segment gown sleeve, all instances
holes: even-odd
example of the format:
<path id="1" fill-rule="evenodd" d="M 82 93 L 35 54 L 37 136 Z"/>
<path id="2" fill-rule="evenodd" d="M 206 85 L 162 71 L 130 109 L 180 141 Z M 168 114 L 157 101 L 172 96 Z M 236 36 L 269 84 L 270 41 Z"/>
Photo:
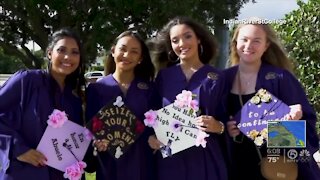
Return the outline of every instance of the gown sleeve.
<path id="1" fill-rule="evenodd" d="M 217 79 L 207 79 L 203 84 L 201 88 L 201 101 L 205 101 L 207 103 L 201 108 L 205 110 L 204 114 L 207 114 L 212 116 L 219 121 L 223 122 L 225 124 L 228 119 L 226 113 L 224 113 L 224 104 L 223 100 L 225 89 L 224 91 L 225 85 L 225 79 L 222 73 L 217 73 Z"/>
<path id="2" fill-rule="evenodd" d="M 157 110 L 161 108 L 162 108 L 162 96 L 161 87 L 163 87 L 162 83 L 163 81 L 162 71 L 160 71 L 157 76 L 154 83 L 154 87 L 152 91 L 152 105 L 151 103 L 152 109 Z"/>
<path id="3" fill-rule="evenodd" d="M 97 92 L 96 84 L 90 84 L 86 90 L 86 109 L 85 113 L 86 122 L 90 122 L 91 118 L 99 111 L 98 102 L 100 102 L 99 99 Z"/>
<path id="4" fill-rule="evenodd" d="M 150 110 L 156 111 L 162 108 L 162 104 L 160 92 L 160 84 L 161 80 L 160 75 L 161 77 L 161 70 L 158 74 L 154 83 L 152 83 L 151 88 L 152 86 L 150 95 L 148 99 L 149 99 L 149 104 Z M 145 133 L 146 137 L 148 137 L 152 135 L 155 135 L 155 132 L 153 128 L 151 127 L 146 126 Z"/>
<path id="5" fill-rule="evenodd" d="M 289 105 L 300 104 L 301 104 L 303 113 L 302 120 L 306 120 L 306 127 L 307 145 L 311 151 L 312 155 L 315 151 L 317 151 L 319 147 L 318 136 L 317 138 L 316 127 L 316 123 L 317 119 L 316 114 L 313 108 L 309 102 L 305 92 L 302 86 L 298 80 L 290 73 L 286 71 L 282 74 L 282 80 L 279 85 L 279 88 L 280 96 L 285 103 Z"/>
<path id="6" fill-rule="evenodd" d="M 24 78 L 25 80 L 26 72 L 24 71 L 18 71 L 7 80 L 4 85 L 0 87 L 0 100 L 1 98 L 0 105 L 0 111 L 1 113 L 6 112 L 12 109 L 12 107 L 15 107 L 19 105 L 19 104 L 22 100 L 23 92 L 22 88 L 24 84 Z"/>
<path id="7" fill-rule="evenodd" d="M 12 140 L 12 145 L 6 147 L 11 148 L 10 150 L 11 154 L 11 158 L 16 158 L 30 149 L 30 147 L 26 146 L 23 139 L 19 133 L 19 129 L 21 125 L 22 121 L 23 105 L 23 99 L 27 97 L 27 92 L 24 87 L 28 86 L 27 79 L 28 75 L 26 71 L 18 71 L 9 79 L 7 81 L 0 89 L 0 134 L 10 136 Z"/>
<path id="8" fill-rule="evenodd" d="M 85 118 L 87 123 L 91 123 L 91 121 L 90 121 L 94 115 L 98 112 L 99 108 L 98 106 L 99 106 L 98 102 L 100 102 L 99 97 L 97 90 L 97 84 L 93 83 L 94 84 L 89 84 L 88 88 L 86 90 L 86 103 Z M 95 156 L 93 155 L 94 147 L 90 145 L 85 155 L 84 160 L 86 162 L 87 166 L 85 169 L 86 172 L 92 173 L 96 171 L 99 163 L 102 163 L 98 161 L 101 161 L 100 156 Z"/>

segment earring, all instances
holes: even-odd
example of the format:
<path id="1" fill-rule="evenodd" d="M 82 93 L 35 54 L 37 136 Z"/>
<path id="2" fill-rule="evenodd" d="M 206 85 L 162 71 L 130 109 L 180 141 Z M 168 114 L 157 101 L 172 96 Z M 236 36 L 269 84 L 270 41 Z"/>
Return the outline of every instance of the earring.
<path id="1" fill-rule="evenodd" d="M 175 63 L 179 61 L 180 60 L 178 56 L 171 50 L 168 52 L 168 57 L 170 62 Z"/>
<path id="2" fill-rule="evenodd" d="M 171 49 L 168 53 L 168 56 L 169 58 L 174 56 L 175 55 L 173 51 Z"/>
<path id="3" fill-rule="evenodd" d="M 203 47 L 201 43 L 200 45 L 200 55 L 204 54 L 203 53 Z"/>
<path id="4" fill-rule="evenodd" d="M 50 58 L 48 61 L 49 61 L 47 65 L 47 72 L 50 72 L 52 66 Z"/>

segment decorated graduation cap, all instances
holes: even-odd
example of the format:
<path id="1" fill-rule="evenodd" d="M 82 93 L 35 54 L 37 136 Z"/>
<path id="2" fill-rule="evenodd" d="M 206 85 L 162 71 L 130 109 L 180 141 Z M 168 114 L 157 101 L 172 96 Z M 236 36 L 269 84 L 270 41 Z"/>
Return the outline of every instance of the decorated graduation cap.
<path id="1" fill-rule="evenodd" d="M 88 130 L 85 128 L 69 120 L 67 114 L 63 111 L 57 110 L 59 109 L 54 109 L 52 113 L 49 117 L 47 121 L 48 125 L 37 147 L 37 150 L 44 154 L 47 158 L 47 165 L 64 172 L 64 177 L 70 179 L 77 178 L 81 178 L 81 176 L 84 172 L 84 168 L 86 167 L 86 163 L 82 161 L 92 139 L 88 134 Z M 75 177 L 75 169 L 76 171 L 77 177 Z"/>
<path id="2" fill-rule="evenodd" d="M 177 153 L 194 146 L 199 146 L 206 147 L 206 142 L 205 138 L 209 136 L 207 133 L 198 129 L 195 124 L 196 119 L 198 110 L 198 101 L 194 99 L 193 100 L 194 96 L 191 91 L 182 90 L 182 93 L 178 94 L 174 103 L 168 105 L 156 111 L 150 110 L 145 113 L 145 118 L 144 123 L 148 126 L 153 128 L 158 140 L 164 144 L 160 149 L 163 157 L 164 158 L 171 156 Z"/>
<path id="3" fill-rule="evenodd" d="M 234 118 L 238 124 L 238 128 L 246 135 L 250 138 L 254 140 L 257 146 L 261 146 L 265 142 L 268 135 L 267 127 L 268 121 L 275 121 L 284 120 L 285 116 L 290 112 L 290 107 L 265 89 L 261 89 L 246 103 L 245 103 L 240 112 L 238 112 Z"/>
<path id="4" fill-rule="evenodd" d="M 107 146 L 107 151 L 116 159 L 120 158 L 129 148 L 136 140 L 140 136 L 144 129 L 144 124 L 136 118 L 136 117 L 133 113 L 124 103 L 121 96 L 118 96 L 105 106 L 101 108 L 97 114 L 92 118 L 88 125 L 88 128 L 92 133 L 95 139 L 99 140 Z"/>

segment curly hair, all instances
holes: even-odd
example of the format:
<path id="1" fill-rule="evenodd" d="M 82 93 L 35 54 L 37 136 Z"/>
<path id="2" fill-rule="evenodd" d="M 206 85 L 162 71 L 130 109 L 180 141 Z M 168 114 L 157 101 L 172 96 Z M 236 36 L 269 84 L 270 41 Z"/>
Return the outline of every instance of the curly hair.
<path id="1" fill-rule="evenodd" d="M 203 49 L 198 52 L 200 60 L 203 64 L 207 64 L 214 60 L 217 54 L 217 44 L 215 39 L 213 35 L 209 30 L 209 29 L 189 17 L 181 17 L 176 17 L 169 21 L 156 36 L 154 39 L 150 40 L 148 44 L 153 52 L 154 61 L 158 66 L 163 67 L 167 67 L 177 63 L 178 56 L 174 52 L 171 46 L 170 31 L 173 26 L 180 25 L 186 25 L 192 29 L 195 33 L 200 42 L 198 49 Z"/>

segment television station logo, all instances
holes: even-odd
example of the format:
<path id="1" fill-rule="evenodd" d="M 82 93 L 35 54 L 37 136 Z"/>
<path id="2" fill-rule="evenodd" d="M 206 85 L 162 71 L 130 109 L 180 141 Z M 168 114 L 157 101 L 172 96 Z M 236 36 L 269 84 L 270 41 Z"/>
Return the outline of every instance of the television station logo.
<path id="1" fill-rule="evenodd" d="M 267 124 L 268 137 L 267 140 L 267 154 L 268 162 L 276 162 L 280 161 L 289 162 L 307 162 L 311 160 L 310 152 L 306 148 L 306 124 L 305 120 L 292 120 L 288 121 L 268 121 Z"/>
<path id="2" fill-rule="evenodd" d="M 306 149 L 300 149 L 299 152 L 295 149 L 288 149 L 272 148 L 268 148 L 267 151 L 267 156 L 268 162 L 273 163 L 275 163 L 281 160 L 281 161 L 283 160 L 285 162 L 307 162 L 311 160 L 310 152 Z"/>

